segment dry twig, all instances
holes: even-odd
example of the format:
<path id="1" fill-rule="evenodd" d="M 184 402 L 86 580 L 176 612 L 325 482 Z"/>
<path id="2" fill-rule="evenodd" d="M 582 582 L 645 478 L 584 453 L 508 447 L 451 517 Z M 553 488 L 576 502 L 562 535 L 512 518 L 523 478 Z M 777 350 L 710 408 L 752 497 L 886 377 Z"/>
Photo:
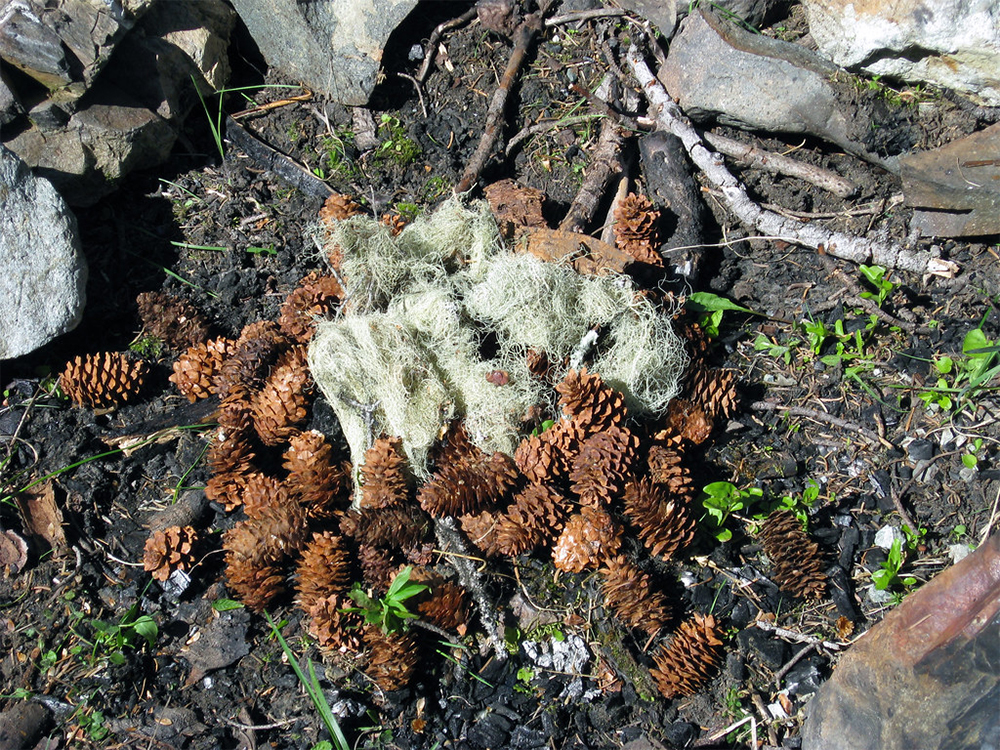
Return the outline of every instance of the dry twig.
<path id="1" fill-rule="evenodd" d="M 650 112 L 658 127 L 674 134 L 680 138 L 692 160 L 711 183 L 721 191 L 727 207 L 746 225 L 767 234 L 821 251 L 833 256 L 857 263 L 873 263 L 916 273 L 950 277 L 958 272 L 957 264 L 934 256 L 931 252 L 909 249 L 895 243 L 870 240 L 784 217 L 762 208 L 751 200 L 744 186 L 727 169 L 720 155 L 706 148 L 700 136 L 653 74 L 639 52 L 638 47 L 633 44 L 626 55 L 627 62 L 650 104 Z"/>
<path id="2" fill-rule="evenodd" d="M 478 10 L 475 5 L 460 16 L 440 24 L 433 30 L 426 44 L 425 54 L 420 68 L 413 78 L 417 84 L 422 84 L 429 72 L 436 50 L 437 44 L 445 32 L 464 25 L 476 18 Z"/>
<path id="3" fill-rule="evenodd" d="M 758 411 L 779 411 L 795 416 L 800 416 L 813 419 L 831 426 L 855 432 L 871 442 L 877 442 L 890 449 L 894 448 L 893 444 L 878 434 L 860 425 L 808 407 L 787 406 L 767 401 L 756 401 L 751 404 L 751 409 Z"/>
<path id="4" fill-rule="evenodd" d="M 513 34 L 514 46 L 505 71 L 487 109 L 485 129 L 476 150 L 454 190 L 458 193 L 465 193 L 472 188 L 493 152 L 500 133 L 502 119 L 507 99 L 516 77 L 527 56 L 528 50 L 537 33 L 542 27 L 542 19 L 554 0 L 544 0 L 537 11 L 525 17 Z"/>

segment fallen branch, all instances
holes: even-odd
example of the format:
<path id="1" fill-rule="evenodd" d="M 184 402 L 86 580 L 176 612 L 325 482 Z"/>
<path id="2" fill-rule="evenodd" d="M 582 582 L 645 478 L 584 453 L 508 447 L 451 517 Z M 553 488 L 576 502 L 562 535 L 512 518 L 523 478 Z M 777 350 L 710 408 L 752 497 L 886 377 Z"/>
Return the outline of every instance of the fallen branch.
<path id="1" fill-rule="evenodd" d="M 475 5 L 460 16 L 440 24 L 433 30 L 427 42 L 427 46 L 421 67 L 413 78 L 418 84 L 422 84 L 428 75 L 436 50 L 438 42 L 446 31 L 462 26 L 476 18 L 478 9 Z"/>
<path id="2" fill-rule="evenodd" d="M 476 604 L 483 627 L 497 659 L 502 662 L 509 658 L 504 641 L 504 626 L 501 614 L 487 595 L 479 572 L 473 563 L 461 534 L 456 527 L 454 519 L 450 517 L 435 519 L 434 525 L 435 533 L 442 551 L 446 552 L 449 561 L 458 573 L 460 582 L 464 588 L 470 592 Z"/>
<path id="3" fill-rule="evenodd" d="M 626 55 L 627 62 L 649 102 L 651 114 L 659 128 L 671 132 L 680 138 L 693 162 L 713 185 L 721 191 L 726 205 L 742 223 L 763 233 L 824 252 L 832 256 L 858 263 L 871 263 L 921 274 L 950 278 L 958 272 L 957 264 L 940 258 L 929 252 L 906 248 L 894 243 L 870 240 L 798 221 L 763 209 L 751 200 L 744 187 L 727 169 L 721 156 L 707 149 L 700 136 L 649 69 L 634 43 Z"/>
<path id="4" fill-rule="evenodd" d="M 841 198 L 846 198 L 856 193 L 857 185 L 829 170 L 792 159 L 786 156 L 744 144 L 721 135 L 705 131 L 703 136 L 705 141 L 718 151 L 732 158 L 746 161 L 757 167 L 773 173 L 783 174 L 808 182 Z"/>
<path id="5" fill-rule="evenodd" d="M 848 430 L 856 433 L 872 443 L 877 442 L 890 449 L 895 447 L 892 443 L 876 433 L 862 426 L 821 411 L 807 407 L 787 406 L 767 401 L 756 401 L 751 404 L 751 409 L 758 411 L 774 411 L 783 412 L 795 416 L 810 418 L 837 428 Z"/>
<path id="6" fill-rule="evenodd" d="M 465 193 L 472 188 L 493 152 L 500 133 L 501 124 L 507 99 L 516 77 L 527 56 L 528 50 L 537 33 L 543 27 L 542 19 L 554 0 L 545 0 L 537 11 L 525 17 L 513 34 L 514 46 L 506 68 L 487 109 L 485 127 L 478 146 L 455 189 L 456 193 Z"/>

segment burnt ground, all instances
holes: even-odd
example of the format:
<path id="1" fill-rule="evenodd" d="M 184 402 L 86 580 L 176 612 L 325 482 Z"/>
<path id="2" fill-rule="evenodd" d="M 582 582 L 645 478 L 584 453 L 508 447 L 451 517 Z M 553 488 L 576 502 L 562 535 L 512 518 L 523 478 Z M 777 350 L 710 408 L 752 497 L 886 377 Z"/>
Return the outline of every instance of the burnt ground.
<path id="1" fill-rule="evenodd" d="M 835 665 L 838 652 L 818 646 L 788 667 L 803 645 L 821 640 L 843 645 L 875 624 L 899 600 L 949 564 L 949 547 L 979 543 L 993 526 L 1000 484 L 997 377 L 966 390 L 977 356 L 962 352 L 965 335 L 979 327 L 988 345 L 999 338 L 1000 245 L 940 240 L 941 252 L 962 267 L 956 279 L 919 278 L 889 270 L 887 293 L 875 312 L 861 294 L 876 292 L 854 265 L 772 240 L 752 238 L 705 189 L 709 220 L 695 289 L 725 296 L 757 314 L 726 311 L 708 352 L 711 363 L 739 372 L 741 404 L 690 456 L 697 486 L 722 481 L 763 491 L 761 503 L 727 519 L 733 538 L 719 543 L 706 519 L 687 555 L 654 571 L 679 613 L 712 613 L 723 627 L 724 655 L 712 679 L 692 697 L 668 700 L 657 695 L 647 671 L 654 645 L 606 613 L 596 574 L 554 574 L 547 556 L 529 555 L 489 566 L 485 587 L 506 616 L 511 657 L 503 662 L 484 649 L 475 617 L 454 649 L 425 638 L 418 677 L 405 689 L 385 693 L 343 662 L 323 657 L 289 598 L 270 610 L 297 659 L 315 663 L 319 683 L 353 747 L 614 748 L 644 737 L 667 746 L 748 747 L 751 724 L 718 734 L 745 716 L 756 716 L 761 741 L 795 748 L 804 704 Z M 91 273 L 87 312 L 80 328 L 29 357 L 5 364 L 0 429 L 17 437 L 3 453 L 0 525 L 30 538 L 15 492 L 44 478 L 64 522 L 65 545 L 32 538 L 28 566 L 0 580 L 0 711 L 28 701 L 46 707 L 39 747 L 311 748 L 329 737 L 265 618 L 244 609 L 227 610 L 220 536 L 239 516 L 201 502 L 207 429 L 186 429 L 125 454 L 110 441 L 115 435 L 151 432 L 151 422 L 191 426 L 199 419 L 167 380 L 176 353 L 155 351 L 142 339 L 135 299 L 140 292 L 165 289 L 191 301 L 212 324 L 213 335 L 236 336 L 247 322 L 276 318 L 282 301 L 306 273 L 320 268 L 310 234 L 324 196 L 291 184 L 232 142 L 221 159 L 202 113 L 194 111 L 168 165 L 129 177 L 117 193 L 78 215 Z M 454 8 L 440 3 L 439 16 L 400 29 L 371 107 L 377 146 L 360 147 L 345 109 L 316 97 L 240 118 L 241 125 L 377 215 L 428 211 L 450 193 L 478 143 L 489 98 L 510 54 L 510 43 L 474 24 L 448 35 L 423 88 L 426 118 L 412 83 L 395 75 L 419 67 L 405 54 Z M 798 181 L 731 164 L 757 201 L 848 231 L 906 240 L 907 217 L 896 178 L 820 143 L 719 130 L 735 138 L 833 169 L 862 186 L 846 201 Z M 505 141 L 527 124 L 595 112 L 570 84 L 593 90 L 608 69 L 595 28 L 612 41 L 630 32 L 628 24 L 605 20 L 573 30 L 548 29 L 514 91 Z M 595 147 L 599 124 L 587 120 L 534 135 L 486 168 L 483 183 L 510 176 L 547 193 L 547 218 L 557 224 L 576 192 Z M 755 535 L 755 513 L 782 498 L 804 510 L 803 496 L 815 495 L 808 521 L 836 583 L 822 599 L 805 602 L 778 591 Z M 983 125 L 949 95 L 861 81 L 857 105 L 883 114 L 880 147 L 935 146 Z M 71 406 L 53 388 L 53 377 L 77 354 L 131 349 L 150 361 L 154 372 L 140 402 L 106 413 Z M 150 524 L 192 508 L 208 548 L 185 584 L 153 582 L 141 563 Z M 899 506 L 913 518 L 919 532 L 904 544 L 905 562 L 886 592 L 869 593 L 887 555 L 874 541 L 880 527 L 901 525 Z M 526 654 L 533 642 L 552 650 L 581 638 L 595 655 L 577 675 L 533 663 Z M 234 46 L 238 85 L 288 83 L 270 76 L 244 36 Z M 320 396 L 309 423 L 337 441 L 340 428 Z M 299 89 L 262 88 L 247 93 L 259 104 L 302 93 Z M 761 616 L 805 639 L 782 638 L 753 624 Z M 148 643 L 127 625 L 142 615 L 156 623 Z M 221 104 L 229 114 L 249 107 L 244 97 L 231 93 Z M 766 705 L 784 701 L 788 719 L 765 718 Z M 795 28 L 795 16 L 776 20 L 766 33 Z"/>

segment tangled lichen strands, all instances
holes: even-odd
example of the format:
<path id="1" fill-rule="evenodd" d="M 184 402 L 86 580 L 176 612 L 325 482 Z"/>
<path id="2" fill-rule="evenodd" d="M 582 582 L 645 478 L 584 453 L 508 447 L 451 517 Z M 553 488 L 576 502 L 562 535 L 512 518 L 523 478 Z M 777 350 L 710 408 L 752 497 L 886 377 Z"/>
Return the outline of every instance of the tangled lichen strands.
<path id="1" fill-rule="evenodd" d="M 445 202 L 432 214 L 422 215 L 404 229 L 398 238 L 401 251 L 413 258 L 422 258 L 450 274 L 462 273 L 476 276 L 487 259 L 497 254 L 501 246 L 498 228 L 487 204 L 483 201 L 476 201 L 465 207 L 460 200 L 454 198 Z M 456 281 L 458 277 L 453 276 L 451 281 Z"/>

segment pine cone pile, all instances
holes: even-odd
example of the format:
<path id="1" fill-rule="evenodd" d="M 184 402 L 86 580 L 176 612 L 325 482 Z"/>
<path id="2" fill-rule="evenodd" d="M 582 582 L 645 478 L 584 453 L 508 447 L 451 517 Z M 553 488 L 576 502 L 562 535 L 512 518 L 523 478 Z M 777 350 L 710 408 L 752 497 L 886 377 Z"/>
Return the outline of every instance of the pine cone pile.
<path id="1" fill-rule="evenodd" d="M 376 440 L 365 454 L 365 460 L 361 467 L 361 508 L 366 509 L 377 509 L 400 505 L 406 500 L 408 484 L 406 462 L 402 452 L 402 442 L 397 438 L 382 437 Z"/>
<path id="2" fill-rule="evenodd" d="M 59 377 L 59 387 L 73 404 L 95 408 L 106 408 L 136 400 L 142 389 L 148 372 L 148 367 L 144 361 L 132 359 L 125 354 L 117 352 L 102 352 L 96 354 L 76 357 L 69 363 Z"/>
<path id="3" fill-rule="evenodd" d="M 343 295 L 343 291 L 337 279 L 331 275 L 322 275 L 312 272 L 300 280 L 297 286 L 288 296 L 282 306 L 278 323 L 283 333 L 297 343 L 304 344 L 310 340 L 315 330 L 316 319 L 330 317 L 335 311 Z"/>
<path id="4" fill-rule="evenodd" d="M 181 393 L 193 403 L 199 399 L 206 398 L 218 391 L 217 380 L 223 364 L 232 354 L 234 342 L 227 338 L 221 337 L 189 347 L 176 361 L 173 366 L 173 373 L 169 378 Z"/>
<path id="5" fill-rule="evenodd" d="M 654 208 L 650 200 L 642 195 L 631 193 L 616 207 L 614 214 L 615 223 L 614 231 L 618 248 L 628 253 L 639 262 L 662 267 L 664 263 L 659 251 L 659 224 L 661 215 L 659 210 Z"/>
<path id="6" fill-rule="evenodd" d="M 198 542 L 198 534 L 192 526 L 172 526 L 152 534 L 147 540 L 144 548 L 143 569 L 151 573 L 154 579 L 165 582 L 175 570 L 189 570 L 195 565 Z"/>
<path id="7" fill-rule="evenodd" d="M 825 596 L 827 581 L 818 544 L 803 531 L 801 523 L 791 511 L 778 510 L 771 513 L 763 524 L 761 535 L 765 554 L 770 558 L 773 568 L 773 578 L 781 590 L 806 599 L 817 599 Z"/>
<path id="8" fill-rule="evenodd" d="M 661 694 L 667 698 L 691 695 L 698 691 L 716 672 L 721 658 L 721 643 L 715 619 L 712 615 L 696 614 L 681 624 L 669 643 L 660 647 L 653 655 L 655 666 L 651 673 Z"/>

